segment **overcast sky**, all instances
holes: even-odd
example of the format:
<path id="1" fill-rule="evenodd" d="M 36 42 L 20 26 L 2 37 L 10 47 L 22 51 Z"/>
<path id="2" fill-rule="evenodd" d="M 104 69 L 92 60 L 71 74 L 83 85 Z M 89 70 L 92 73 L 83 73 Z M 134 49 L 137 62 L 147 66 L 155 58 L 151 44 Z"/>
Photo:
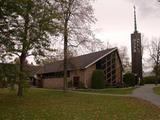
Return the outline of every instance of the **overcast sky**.
<path id="1" fill-rule="evenodd" d="M 96 36 L 100 39 L 106 42 L 108 41 L 113 44 L 117 46 L 128 46 L 129 50 L 128 52 L 130 52 L 130 34 L 133 33 L 134 29 L 134 19 L 133 6 L 135 5 L 137 8 L 137 17 L 138 31 L 142 33 L 146 37 L 150 39 L 153 37 L 160 37 L 160 4 L 156 1 L 158 0 L 96 0 L 95 5 L 94 3 L 95 14 L 98 21 L 97 22 L 95 26 L 96 30 Z"/>
<path id="2" fill-rule="evenodd" d="M 135 4 L 137 11 L 137 19 L 138 31 L 142 33 L 144 36 L 150 40 L 154 37 L 160 37 L 160 3 L 157 2 L 157 0 L 95 0 L 94 6 L 95 14 L 95 15 L 97 19 L 97 23 L 94 25 L 95 31 L 97 38 L 98 38 L 106 43 L 108 42 L 115 46 L 119 47 L 120 46 L 126 46 L 128 49 L 129 57 L 131 52 L 130 47 L 131 46 L 130 42 L 131 42 L 130 38 L 130 34 L 134 32 L 134 11 L 133 7 Z"/>
<path id="3" fill-rule="evenodd" d="M 138 31 L 141 32 L 148 41 L 152 39 L 154 37 L 160 37 L 160 3 L 157 2 L 157 0 L 96 0 L 94 7 L 95 11 L 95 15 L 98 21 L 97 22 L 95 26 L 96 30 L 96 36 L 100 39 L 106 43 L 108 42 L 115 46 L 119 47 L 120 46 L 126 46 L 128 49 L 129 56 L 131 57 L 131 45 L 130 34 L 134 32 L 134 11 L 133 7 L 135 4 L 137 11 L 137 19 Z M 148 62 L 148 58 L 149 58 L 147 51 L 146 51 L 144 56 L 145 60 L 144 62 Z M 145 66 L 146 70 L 146 71 L 150 71 L 151 67 L 149 63 L 149 66 Z"/>

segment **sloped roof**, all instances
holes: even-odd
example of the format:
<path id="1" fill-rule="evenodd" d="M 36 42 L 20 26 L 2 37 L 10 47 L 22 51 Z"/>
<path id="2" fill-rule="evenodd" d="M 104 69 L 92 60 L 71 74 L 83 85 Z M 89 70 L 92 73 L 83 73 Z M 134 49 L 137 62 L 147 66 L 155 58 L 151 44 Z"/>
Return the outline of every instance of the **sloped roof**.
<path id="1" fill-rule="evenodd" d="M 116 48 L 110 48 L 112 49 L 108 49 L 101 51 L 96 52 L 88 54 L 87 54 L 80 56 L 75 57 L 68 59 L 68 70 L 71 70 L 84 69 L 92 65 L 98 61 L 99 60 L 103 58 L 114 51 L 118 49 Z M 51 64 L 45 65 L 44 66 L 43 73 L 47 73 L 58 72 L 63 71 L 63 61 L 58 61 L 56 62 Z"/>
<path id="2" fill-rule="evenodd" d="M 32 77 L 37 74 L 40 73 L 42 73 L 43 69 L 43 67 L 41 66 L 27 65 L 26 64 L 25 68 L 24 68 L 29 75 L 31 77 Z"/>

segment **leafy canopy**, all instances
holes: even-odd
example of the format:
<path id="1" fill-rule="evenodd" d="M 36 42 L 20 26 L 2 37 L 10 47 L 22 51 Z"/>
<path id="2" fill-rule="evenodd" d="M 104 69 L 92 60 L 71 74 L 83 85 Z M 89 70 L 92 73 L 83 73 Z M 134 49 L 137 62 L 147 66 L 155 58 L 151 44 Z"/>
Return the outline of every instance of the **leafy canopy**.
<path id="1" fill-rule="evenodd" d="M 44 56 L 47 50 L 48 51 L 52 51 L 51 47 L 52 41 L 51 36 L 53 36 L 57 35 L 57 31 L 59 30 L 59 26 L 60 26 L 58 22 L 59 16 L 57 11 L 56 10 L 56 6 L 53 6 L 50 0 L 13 0 L 1 0 L 0 3 L 0 45 L 4 47 L 5 52 L 2 54 L 12 55 L 16 55 L 20 56 L 23 53 L 26 57 L 31 55 L 38 56 Z"/>

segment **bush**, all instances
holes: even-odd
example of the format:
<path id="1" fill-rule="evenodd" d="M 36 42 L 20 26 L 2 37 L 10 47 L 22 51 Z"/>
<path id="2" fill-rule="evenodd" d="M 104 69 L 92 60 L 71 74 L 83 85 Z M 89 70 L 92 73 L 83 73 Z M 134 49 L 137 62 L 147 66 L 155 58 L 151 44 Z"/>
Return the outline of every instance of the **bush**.
<path id="1" fill-rule="evenodd" d="M 105 87 L 105 75 L 103 70 L 95 70 L 92 75 L 92 79 L 91 86 L 93 89 L 104 89 Z"/>
<path id="2" fill-rule="evenodd" d="M 144 82 L 144 84 L 154 84 L 159 80 L 155 77 L 157 76 L 148 76 L 143 78 Z"/>
<path id="3" fill-rule="evenodd" d="M 68 88 L 72 88 L 73 85 L 71 80 L 69 80 L 68 83 Z"/>
<path id="4" fill-rule="evenodd" d="M 136 85 L 138 81 L 136 79 L 134 74 L 132 73 L 125 73 L 127 74 L 123 75 L 123 79 L 124 85 L 128 87 L 131 86 L 135 86 Z"/>

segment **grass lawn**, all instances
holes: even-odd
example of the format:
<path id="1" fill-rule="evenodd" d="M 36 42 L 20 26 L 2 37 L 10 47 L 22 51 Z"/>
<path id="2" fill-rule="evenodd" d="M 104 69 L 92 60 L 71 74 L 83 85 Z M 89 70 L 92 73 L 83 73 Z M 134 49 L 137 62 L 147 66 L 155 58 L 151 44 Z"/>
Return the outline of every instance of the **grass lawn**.
<path id="1" fill-rule="evenodd" d="M 0 89 L 0 120 L 160 120 L 160 108 L 157 107 L 145 101 L 144 101 L 129 97 L 115 97 L 103 95 L 89 95 L 78 93 L 69 92 L 67 93 L 59 92 L 52 90 L 35 89 L 31 89 L 26 93 L 25 97 L 20 98 L 16 97 L 14 92 L 9 92 L 8 90 L 4 90 Z"/>
<path id="2" fill-rule="evenodd" d="M 160 85 L 159 87 L 155 87 L 154 90 L 155 93 L 159 95 L 160 95 Z"/>
<path id="3" fill-rule="evenodd" d="M 96 93 L 109 94 L 118 94 L 122 95 L 131 94 L 134 89 L 135 88 L 107 88 L 105 89 L 99 90 L 91 89 L 87 89 L 79 90 L 77 91 L 86 92 L 91 92 Z"/>

